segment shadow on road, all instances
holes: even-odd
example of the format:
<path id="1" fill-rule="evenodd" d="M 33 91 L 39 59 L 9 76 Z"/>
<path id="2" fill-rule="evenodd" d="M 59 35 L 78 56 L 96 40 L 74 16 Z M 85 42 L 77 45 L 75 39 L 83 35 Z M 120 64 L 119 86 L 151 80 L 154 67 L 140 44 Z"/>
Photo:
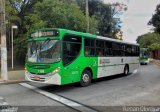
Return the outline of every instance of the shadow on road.
<path id="1" fill-rule="evenodd" d="M 60 86 L 54 85 L 47 85 L 39 87 L 37 88 L 50 92 L 52 91 L 53 92 L 64 92 L 72 90 L 73 89 L 84 88 L 86 87 L 82 87 L 78 84 L 80 83 L 72 83 L 74 84 L 69 84 Z M 103 82 L 106 81 L 112 80 L 124 77 L 127 77 L 122 74 L 118 74 L 116 75 L 110 76 L 97 79 L 92 80 L 92 82 L 90 86 L 93 86 Z M 128 76 L 131 75 L 130 73 Z"/>

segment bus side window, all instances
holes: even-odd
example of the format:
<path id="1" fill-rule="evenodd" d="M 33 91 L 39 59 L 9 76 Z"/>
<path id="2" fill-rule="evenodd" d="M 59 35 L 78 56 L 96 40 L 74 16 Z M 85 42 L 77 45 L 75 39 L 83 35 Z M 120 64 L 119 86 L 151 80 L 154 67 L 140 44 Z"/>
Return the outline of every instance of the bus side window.
<path id="1" fill-rule="evenodd" d="M 89 48 L 85 48 L 85 55 L 88 55 L 86 56 L 90 55 L 90 49 Z"/>
<path id="2" fill-rule="evenodd" d="M 104 41 L 97 39 L 96 42 L 96 55 L 99 56 L 104 56 Z"/>
<path id="3" fill-rule="evenodd" d="M 99 51 L 98 54 L 98 56 L 103 56 L 103 55 L 102 51 Z"/>
<path id="4" fill-rule="evenodd" d="M 112 42 L 108 41 L 105 41 L 105 45 L 104 54 L 106 56 L 111 56 L 112 54 Z"/>
<path id="5" fill-rule="evenodd" d="M 95 41 L 96 40 L 92 39 L 86 37 L 84 41 L 85 41 L 85 45 L 83 46 L 85 46 L 84 53 L 85 56 L 94 56 L 95 54 Z"/>

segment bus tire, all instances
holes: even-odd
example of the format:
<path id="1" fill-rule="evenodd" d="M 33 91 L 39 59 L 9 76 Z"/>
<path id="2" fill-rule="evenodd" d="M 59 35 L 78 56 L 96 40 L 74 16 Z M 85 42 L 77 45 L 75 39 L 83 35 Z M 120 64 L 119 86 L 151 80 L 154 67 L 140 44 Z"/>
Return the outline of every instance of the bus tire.
<path id="1" fill-rule="evenodd" d="M 126 77 L 129 73 L 129 67 L 126 65 L 124 69 L 124 73 L 123 73 Z"/>
<path id="2" fill-rule="evenodd" d="M 85 87 L 90 85 L 91 81 L 92 78 L 91 73 L 90 71 L 86 69 L 87 70 L 84 70 L 81 76 L 80 86 Z"/>

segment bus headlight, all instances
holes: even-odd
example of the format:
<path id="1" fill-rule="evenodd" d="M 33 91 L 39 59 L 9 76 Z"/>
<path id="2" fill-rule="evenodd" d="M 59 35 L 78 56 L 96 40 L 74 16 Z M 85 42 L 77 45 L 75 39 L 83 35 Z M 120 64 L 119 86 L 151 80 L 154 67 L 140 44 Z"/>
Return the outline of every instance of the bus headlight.
<path id="1" fill-rule="evenodd" d="M 51 73 L 53 74 L 57 73 L 59 70 L 59 68 L 57 68 Z"/>

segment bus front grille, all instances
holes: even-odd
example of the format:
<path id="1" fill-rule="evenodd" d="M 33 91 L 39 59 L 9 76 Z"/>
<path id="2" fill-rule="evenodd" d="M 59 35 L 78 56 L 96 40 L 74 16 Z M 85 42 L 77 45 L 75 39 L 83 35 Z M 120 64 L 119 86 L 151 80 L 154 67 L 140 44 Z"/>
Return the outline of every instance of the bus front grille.
<path id="1" fill-rule="evenodd" d="M 30 72 L 31 74 L 38 75 L 46 75 L 46 73 L 36 73 Z"/>
<path id="2" fill-rule="evenodd" d="M 29 68 L 38 69 L 46 69 L 51 67 L 48 65 L 28 65 Z"/>
<path id="3" fill-rule="evenodd" d="M 32 76 L 31 80 L 36 81 L 44 82 L 45 80 L 45 78 L 40 78 L 40 80 L 33 79 L 35 78 L 33 77 Z"/>
<path id="4" fill-rule="evenodd" d="M 43 82 L 47 79 L 45 78 L 49 78 L 47 76 L 43 75 L 39 75 L 30 73 L 29 76 L 30 79 L 34 81 L 41 82 Z M 35 78 L 38 77 L 38 80 Z"/>

